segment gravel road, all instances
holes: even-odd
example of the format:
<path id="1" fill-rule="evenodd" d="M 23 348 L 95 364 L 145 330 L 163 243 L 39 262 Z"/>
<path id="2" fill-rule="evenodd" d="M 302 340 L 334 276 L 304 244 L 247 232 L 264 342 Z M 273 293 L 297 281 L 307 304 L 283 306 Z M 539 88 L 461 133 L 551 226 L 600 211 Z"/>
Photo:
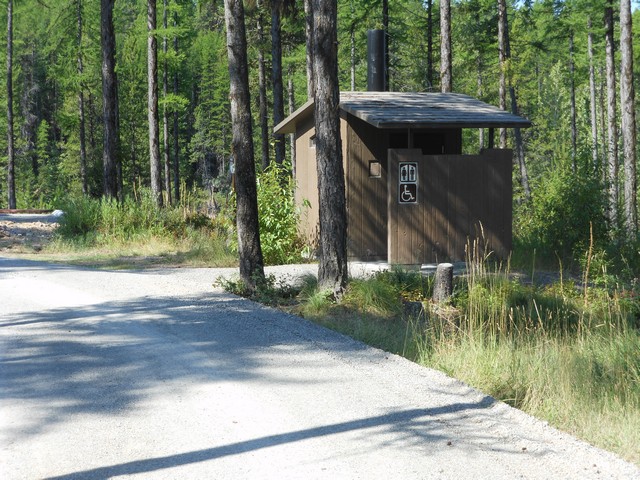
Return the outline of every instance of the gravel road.
<path id="1" fill-rule="evenodd" d="M 100 271 L 0 257 L 0 477 L 4 479 L 92 479 L 115 478 L 193 479 L 640 479 L 639 468 L 556 430 L 445 375 L 364 345 L 299 318 L 233 296 L 211 286 L 216 277 L 231 271 L 207 269 L 162 269 L 142 271 Z M 309 266 L 293 269 L 301 274 Z"/>

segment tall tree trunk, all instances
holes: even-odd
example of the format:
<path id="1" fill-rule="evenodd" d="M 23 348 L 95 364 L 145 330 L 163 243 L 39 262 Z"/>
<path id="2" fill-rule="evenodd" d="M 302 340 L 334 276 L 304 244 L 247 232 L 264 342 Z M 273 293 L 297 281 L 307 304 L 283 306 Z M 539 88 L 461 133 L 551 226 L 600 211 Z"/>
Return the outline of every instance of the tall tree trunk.
<path id="1" fill-rule="evenodd" d="M 315 88 L 315 109 L 316 155 L 318 175 L 319 209 L 319 231 L 320 255 L 318 279 L 320 288 L 332 290 L 339 297 L 346 286 L 348 274 L 346 241 L 347 235 L 347 223 L 344 174 L 342 159 L 342 147 L 340 133 L 338 68 L 337 57 L 337 0 L 312 0 L 313 22 L 313 57 Z"/>
<path id="2" fill-rule="evenodd" d="M 15 174 L 14 130 L 13 107 L 13 0 L 8 0 L 7 9 L 7 78 L 6 82 L 7 90 L 7 150 L 8 156 L 7 179 L 8 209 L 16 209 Z"/>
<path id="3" fill-rule="evenodd" d="M 240 277 L 251 290 L 264 281 L 264 266 L 259 233 L 257 196 L 250 100 L 244 10 L 242 0 L 224 0 L 227 35 L 228 64 L 230 80 L 230 104 L 232 124 L 232 151 L 235 161 L 235 168 L 237 208 L 236 222 L 237 226 Z"/>
<path id="4" fill-rule="evenodd" d="M 150 170 L 151 190 L 154 201 L 157 206 L 162 206 L 163 202 L 162 191 L 162 183 L 159 142 L 158 99 L 157 70 L 157 49 L 156 26 L 156 0 L 147 0 L 148 12 L 147 20 L 148 34 L 147 50 L 148 80 L 148 113 Z"/>
<path id="5" fill-rule="evenodd" d="M 314 78 L 313 55 L 313 13 L 311 4 L 312 0 L 304 0 L 305 22 L 306 52 L 306 64 L 307 86 L 307 100 L 314 98 L 315 86 Z"/>
<path id="6" fill-rule="evenodd" d="M 577 170 L 577 131 L 576 108 L 575 79 L 574 47 L 574 35 L 573 31 L 570 31 L 569 36 L 569 62 L 570 84 L 570 112 L 571 134 L 571 141 L 572 149 L 571 153 L 572 165 L 572 170 L 575 174 Z"/>
<path id="7" fill-rule="evenodd" d="M 526 166 L 523 141 L 520 128 L 515 127 L 514 130 L 515 152 L 516 158 L 520 173 L 520 182 L 523 189 L 524 198 L 527 203 L 531 200 L 531 191 L 528 176 L 528 171 Z M 499 6 L 499 23 L 503 26 L 498 30 L 502 35 L 502 40 L 499 42 L 502 46 L 502 51 L 501 60 L 504 60 L 505 70 L 507 70 L 509 61 L 511 57 L 508 22 L 506 4 L 505 0 L 498 0 Z M 505 71 L 504 74 L 507 78 L 506 82 L 508 86 L 511 104 L 511 110 L 514 115 L 519 115 L 515 86 L 512 83 L 510 71 Z"/>
<path id="8" fill-rule="evenodd" d="M 477 96 L 481 99 L 483 95 L 483 80 L 482 73 L 483 65 L 480 53 L 477 58 Z M 479 128 L 479 147 L 481 151 L 484 148 L 485 144 L 484 132 L 484 128 Z"/>
<path id="9" fill-rule="evenodd" d="M 607 136 L 608 134 L 607 107 L 605 98 L 606 96 L 606 78 L 605 67 L 601 65 L 599 69 L 599 73 L 598 78 L 600 79 L 598 87 L 598 97 L 599 111 L 600 113 L 598 119 L 599 123 L 600 139 L 599 143 L 601 146 L 599 155 L 601 160 L 601 178 L 604 185 L 608 185 L 608 140 Z"/>
<path id="10" fill-rule="evenodd" d="M 293 83 L 293 72 L 290 70 L 288 78 L 288 104 L 289 116 L 295 111 L 295 95 Z M 290 143 L 291 161 L 292 175 L 295 179 L 296 171 L 296 147 L 295 134 L 290 134 Z"/>
<path id="11" fill-rule="evenodd" d="M 451 19 L 450 0 L 441 0 L 440 4 L 441 54 L 440 78 L 441 82 L 441 93 L 452 92 L 452 63 L 451 40 Z"/>
<path id="12" fill-rule="evenodd" d="M 608 190 L 609 194 L 608 217 L 611 227 L 615 229 L 618 225 L 618 217 L 617 213 L 618 201 L 618 136 L 616 118 L 616 93 L 614 32 L 614 22 L 612 0 L 609 0 L 609 4 L 605 10 L 605 39 L 606 61 L 607 105 L 607 117 L 608 147 L 607 151 L 608 173 Z"/>
<path id="13" fill-rule="evenodd" d="M 273 99 L 273 122 L 274 126 L 280 123 L 284 118 L 284 92 L 282 76 L 282 54 L 281 31 L 281 14 L 282 0 L 271 0 L 272 18 L 271 28 L 272 48 L 272 77 Z M 285 159 L 285 139 L 283 134 L 273 134 L 274 139 L 275 161 L 278 165 L 282 165 Z"/>
<path id="14" fill-rule="evenodd" d="M 168 93 L 168 63 L 167 59 L 168 47 L 167 29 L 168 25 L 168 9 L 167 0 L 163 0 L 163 44 L 162 48 L 163 52 L 163 98 L 165 102 L 163 106 L 163 145 L 164 167 L 164 178 L 166 195 L 168 204 L 172 204 L 171 193 L 171 165 L 169 147 L 169 124 L 167 104 L 166 104 Z"/>
<path id="15" fill-rule="evenodd" d="M 621 122 L 623 142 L 624 172 L 624 227 L 627 239 L 631 241 L 635 240 L 637 233 L 637 188 L 636 165 L 636 129 L 635 106 L 635 96 L 633 80 L 633 56 L 632 33 L 632 22 L 630 0 L 621 0 L 620 7 L 620 28 L 621 62 L 620 88 L 621 98 Z"/>
<path id="16" fill-rule="evenodd" d="M 80 174 L 83 194 L 88 195 L 87 165 L 86 142 L 85 115 L 85 107 L 83 77 L 84 68 L 82 51 L 83 29 L 82 0 L 77 0 L 77 45 L 78 51 L 77 55 L 78 73 L 80 78 L 78 96 L 79 118 L 79 131 L 80 153 Z"/>
<path id="17" fill-rule="evenodd" d="M 102 69 L 103 117 L 104 128 L 103 145 L 103 185 L 105 197 L 118 198 L 118 161 L 117 157 L 118 143 L 117 114 L 117 81 L 115 69 L 115 50 L 116 46 L 113 19 L 114 0 L 101 0 L 101 35 Z"/>
<path id="18" fill-rule="evenodd" d="M 180 200 L 180 176 L 179 153 L 179 114 L 177 109 L 174 109 L 173 114 L 173 165 L 174 173 L 173 177 L 174 183 L 174 197 L 177 204 Z M 177 97 L 179 90 L 178 70 L 175 69 L 173 77 L 173 94 Z M 178 37 L 175 35 L 173 42 L 174 52 L 177 59 L 178 55 Z M 173 26 L 177 28 L 178 22 L 177 13 L 174 12 L 173 22 Z"/>
<path id="19" fill-rule="evenodd" d="M 427 72 L 426 74 L 429 92 L 433 90 L 433 73 L 434 69 L 433 60 L 433 0 L 427 0 Z"/>
<path id="20" fill-rule="evenodd" d="M 593 36 L 591 19 L 589 16 L 588 21 L 588 48 L 589 70 L 590 100 L 591 138 L 592 136 L 592 160 L 594 173 L 597 172 L 599 167 L 598 146 L 597 107 L 595 73 L 593 46 Z"/>
<path id="21" fill-rule="evenodd" d="M 382 25 L 384 33 L 384 78 L 385 80 L 384 91 L 390 91 L 390 60 L 389 45 L 390 41 L 389 26 L 389 4 L 388 0 L 382 0 Z"/>
<path id="22" fill-rule="evenodd" d="M 477 50 L 476 66 L 477 82 L 477 98 L 482 99 L 484 94 L 483 89 L 483 57 L 480 46 Z M 484 128 L 479 128 L 479 146 L 480 150 L 484 149 L 485 143 L 484 132 Z M 478 10 L 474 14 L 474 19 L 476 26 L 476 28 L 480 28 L 480 15 Z"/>
<path id="23" fill-rule="evenodd" d="M 356 39 L 355 34 L 356 30 L 355 13 L 355 8 L 353 0 L 351 0 L 350 4 L 351 10 L 351 15 L 349 31 L 350 41 L 350 69 L 351 77 L 350 90 L 355 92 L 356 88 Z"/>
<path id="24" fill-rule="evenodd" d="M 505 0 L 498 0 L 498 40 L 499 62 L 500 69 L 499 82 L 499 108 L 503 110 L 507 110 L 506 95 L 507 97 L 507 84 L 506 80 L 507 74 L 506 69 L 508 68 L 507 64 L 506 43 L 505 45 L 507 22 L 507 17 L 506 4 Z M 507 128 L 499 128 L 499 147 L 504 150 L 507 146 Z"/>
<path id="25" fill-rule="evenodd" d="M 261 163 L 263 170 L 267 168 L 270 162 L 269 153 L 269 139 L 268 116 L 266 68 L 265 64 L 264 49 L 265 42 L 263 28 L 262 2 L 258 0 L 257 5 L 258 14 L 257 18 L 258 48 L 258 71 L 259 93 L 259 119 L 261 131 Z"/>
<path id="26" fill-rule="evenodd" d="M 529 202 L 531 199 L 531 191 L 529 183 L 528 171 L 526 165 L 525 159 L 524 144 L 521 133 L 521 129 L 515 126 L 514 131 L 515 151 L 520 173 L 520 181 L 523 189 L 525 201 Z M 514 86 L 510 84 L 509 89 L 511 101 L 512 113 L 515 115 L 519 115 L 516 95 Z"/>
<path id="27" fill-rule="evenodd" d="M 43 115 L 38 106 L 38 93 L 41 89 L 40 81 L 36 78 L 37 61 L 36 46 L 35 41 L 31 41 L 29 47 L 32 49 L 30 55 L 21 55 L 20 68 L 22 74 L 23 82 L 20 103 L 24 123 L 21 129 L 21 135 L 25 142 L 23 149 L 24 155 L 30 160 L 32 172 L 36 179 L 39 174 L 38 141 L 38 130 L 39 122 L 43 119 Z M 47 143 L 49 139 L 40 139 L 41 142 Z"/>

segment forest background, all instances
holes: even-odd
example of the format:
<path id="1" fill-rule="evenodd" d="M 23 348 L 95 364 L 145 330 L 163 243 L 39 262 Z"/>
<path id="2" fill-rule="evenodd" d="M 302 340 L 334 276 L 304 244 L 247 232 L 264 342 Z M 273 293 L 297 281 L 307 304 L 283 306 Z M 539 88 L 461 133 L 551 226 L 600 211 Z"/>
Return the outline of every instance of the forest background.
<path id="1" fill-rule="evenodd" d="M 534 127 L 522 132 L 529 187 L 523 181 L 520 167 L 514 168 L 514 230 L 517 245 L 530 246 L 564 258 L 585 250 L 593 239 L 619 253 L 621 245 L 629 246 L 624 263 L 628 265 L 639 258 L 633 235 L 624 235 L 624 175 L 620 96 L 612 108 L 607 91 L 607 11 L 613 15 L 614 72 L 620 76 L 619 6 L 605 0 L 532 0 L 507 2 L 510 58 L 499 57 L 499 2 L 492 0 L 451 1 L 452 89 L 511 110 L 516 97 L 518 113 L 532 120 Z M 13 5 L 12 92 L 15 132 L 15 170 L 17 207 L 55 207 L 70 196 L 85 194 L 96 197 L 103 195 L 103 120 L 100 31 L 100 4 L 78 0 L 20 0 Z M 181 198 L 180 190 L 201 187 L 210 192 L 228 190 L 231 135 L 227 57 L 223 1 L 166 0 L 158 6 L 156 27 L 151 34 L 158 42 L 160 145 L 164 198 L 169 204 Z M 366 90 L 366 30 L 373 28 L 387 29 L 390 91 L 440 91 L 440 4 L 429 0 L 338 1 L 339 71 L 341 90 Z M 307 99 L 304 1 L 247 1 L 246 20 L 257 169 L 291 156 L 291 143 L 271 135 L 272 126 Z M 118 160 L 119 196 L 140 198 L 140 191 L 151 184 L 147 86 L 148 2 L 140 0 L 117 0 L 113 14 L 116 42 Z M 485 133 L 465 131 L 464 150 L 472 153 L 487 143 Z M 7 156 L 1 157 L 0 208 L 7 206 Z M 499 95 L 501 73 L 515 93 L 502 104 Z M 7 152 L 7 134 L 0 137 L 0 151 Z M 636 57 L 632 78 L 638 79 L 640 64 Z M 633 37 L 635 57 L 640 53 L 639 39 Z M 0 130 L 7 130 L 7 117 L 0 117 Z M 0 101 L 7 105 L 7 90 L 2 90 Z M 506 146 L 515 147 L 511 132 Z M 611 124 L 617 127 L 611 144 Z M 7 61 L 7 43 L 1 53 Z"/>

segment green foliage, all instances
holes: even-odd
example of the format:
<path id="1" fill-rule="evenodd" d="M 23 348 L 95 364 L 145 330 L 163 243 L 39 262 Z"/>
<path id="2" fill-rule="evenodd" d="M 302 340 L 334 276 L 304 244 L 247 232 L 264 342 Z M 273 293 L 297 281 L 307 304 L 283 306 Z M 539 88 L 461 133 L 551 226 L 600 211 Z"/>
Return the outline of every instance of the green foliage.
<path id="1" fill-rule="evenodd" d="M 402 306 L 400 292 L 397 286 L 387 281 L 384 277 L 378 276 L 373 276 L 372 278 L 363 280 L 357 279 L 352 279 L 341 301 L 344 306 L 366 313 L 383 316 L 397 315 L 401 312 Z"/>
<path id="2" fill-rule="evenodd" d="M 297 297 L 301 290 L 301 288 L 295 286 L 285 279 L 277 279 L 275 275 L 266 275 L 264 281 L 257 281 L 255 290 L 248 286 L 242 279 L 236 278 L 220 278 L 216 284 L 229 292 L 269 305 L 274 305 L 282 307 L 291 302 Z"/>
<path id="3" fill-rule="evenodd" d="M 514 227 L 516 242 L 522 242 L 528 251 L 536 250 L 540 253 L 551 257 L 558 255 L 562 258 L 569 258 L 574 254 L 578 257 L 589 247 L 591 235 L 596 245 L 601 245 L 607 241 L 607 231 L 604 213 L 604 189 L 598 180 L 581 172 L 574 173 L 564 165 L 552 167 L 537 182 L 532 205 L 520 205 L 514 214 L 515 223 Z"/>
<path id="4" fill-rule="evenodd" d="M 287 172 L 286 166 L 282 166 L 272 163 L 266 170 L 258 175 L 258 204 L 260 233 L 262 250 L 265 264 L 269 265 L 293 263 L 302 261 L 302 253 L 304 246 L 298 232 L 298 226 L 299 212 L 294 200 L 294 181 Z"/>
<path id="5" fill-rule="evenodd" d="M 86 237 L 92 233 L 96 233 L 99 229 L 102 221 L 101 202 L 98 200 L 83 196 L 78 196 L 65 199 L 57 205 L 65 213 L 61 219 L 56 233 L 60 236 L 67 239 L 72 239 L 78 237 Z"/>
<path id="6" fill-rule="evenodd" d="M 57 205 L 64 213 L 57 231 L 61 237 L 71 240 L 79 236 L 105 242 L 116 241 L 129 241 L 140 237 L 167 236 L 178 238 L 185 238 L 195 231 L 211 232 L 213 228 L 212 220 L 200 213 L 179 207 L 161 209 L 157 207 L 149 191 L 143 189 L 139 201 L 128 196 L 122 204 L 112 199 L 94 199 L 82 196 L 66 198 Z"/>

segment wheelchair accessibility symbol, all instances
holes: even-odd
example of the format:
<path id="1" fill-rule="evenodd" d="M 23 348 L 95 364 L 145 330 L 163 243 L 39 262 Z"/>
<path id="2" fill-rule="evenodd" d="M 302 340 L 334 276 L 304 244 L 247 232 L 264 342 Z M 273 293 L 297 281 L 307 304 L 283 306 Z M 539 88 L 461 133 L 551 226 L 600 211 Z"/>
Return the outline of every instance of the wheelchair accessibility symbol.
<path id="1" fill-rule="evenodd" d="M 400 162 L 399 167 L 399 181 L 398 200 L 400 204 L 413 204 L 417 203 L 418 166 L 417 162 Z"/>
<path id="2" fill-rule="evenodd" d="M 417 203 L 417 184 L 404 184 L 400 186 L 399 199 L 399 203 L 404 204 L 413 203 Z"/>

